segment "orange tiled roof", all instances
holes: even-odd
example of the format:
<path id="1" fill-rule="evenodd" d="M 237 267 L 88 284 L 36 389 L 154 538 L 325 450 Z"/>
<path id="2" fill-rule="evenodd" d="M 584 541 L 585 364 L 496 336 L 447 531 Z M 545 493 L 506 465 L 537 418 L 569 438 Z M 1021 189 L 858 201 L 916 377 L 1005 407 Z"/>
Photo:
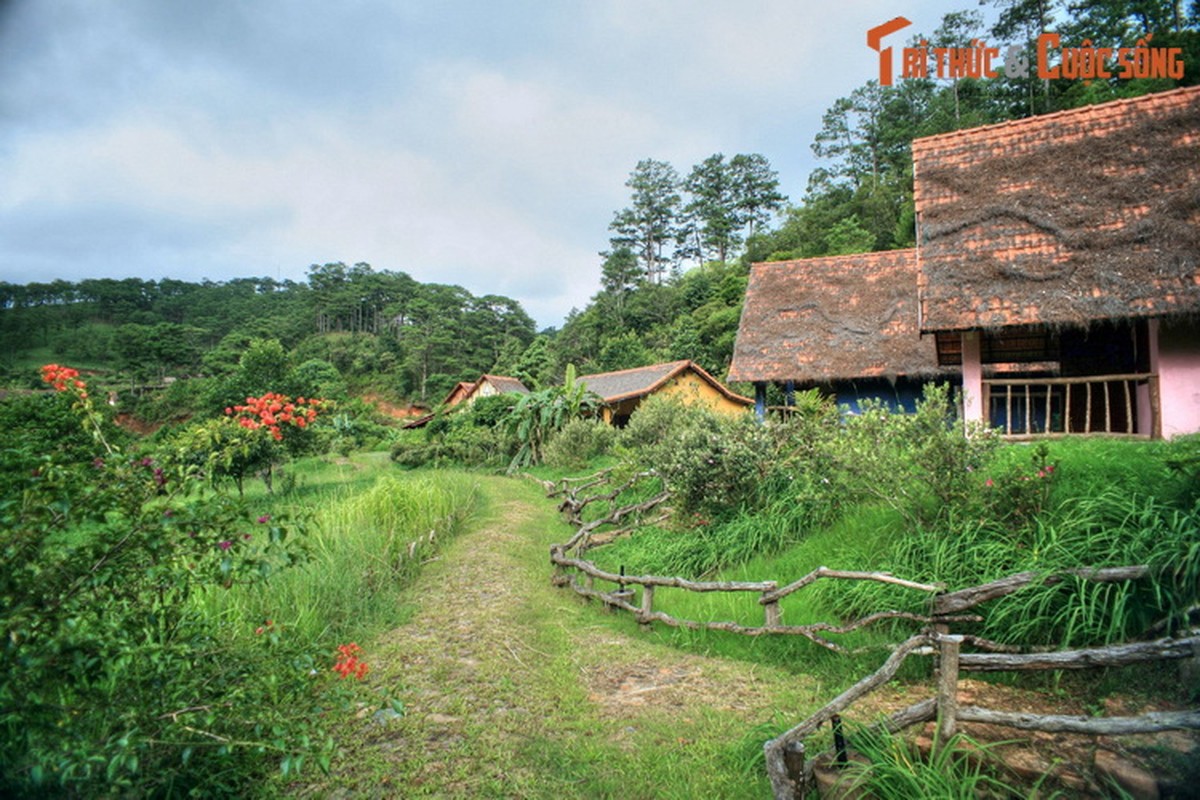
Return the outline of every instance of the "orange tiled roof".
<path id="1" fill-rule="evenodd" d="M 921 340 L 917 327 L 917 261 L 915 249 L 753 264 L 728 377 L 736 381 L 791 381 L 808 384 L 869 377 L 926 376 L 939 373 L 933 339 Z"/>
<path id="2" fill-rule="evenodd" d="M 913 146 L 920 271 L 920 328 L 924 331 L 998 327 L 1027 324 L 1072 325 L 1102 319 L 1200 312 L 1200 87 L 1191 87 L 915 140 Z"/>

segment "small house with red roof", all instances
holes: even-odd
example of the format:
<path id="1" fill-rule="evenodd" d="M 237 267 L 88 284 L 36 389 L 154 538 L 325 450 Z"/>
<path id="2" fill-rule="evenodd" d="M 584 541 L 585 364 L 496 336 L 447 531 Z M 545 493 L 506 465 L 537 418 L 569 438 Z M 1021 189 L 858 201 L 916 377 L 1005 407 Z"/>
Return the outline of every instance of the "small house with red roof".
<path id="1" fill-rule="evenodd" d="M 618 371 L 581 376 L 576 380 L 589 391 L 599 396 L 603 400 L 602 414 L 604 421 L 622 428 L 636 408 L 648 397 L 655 395 L 675 397 L 686 403 L 701 403 L 720 413 L 742 413 L 752 406 L 752 400 L 735 393 L 690 359 Z"/>

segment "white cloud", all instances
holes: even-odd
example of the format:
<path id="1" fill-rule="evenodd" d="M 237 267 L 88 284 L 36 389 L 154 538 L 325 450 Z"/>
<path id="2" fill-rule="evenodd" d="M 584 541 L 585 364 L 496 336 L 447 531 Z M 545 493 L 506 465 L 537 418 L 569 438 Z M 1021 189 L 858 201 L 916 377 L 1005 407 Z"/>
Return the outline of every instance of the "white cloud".
<path id="1" fill-rule="evenodd" d="M 96 275 L 219 279 L 256 274 L 301 278 L 310 263 L 338 260 L 406 271 L 421 279 L 461 283 L 473 292 L 515 295 L 542 324 L 555 324 L 598 289 L 599 250 L 606 248 L 610 216 L 629 199 L 624 182 L 638 160 L 650 157 L 672 162 L 682 173 L 713 152 L 762 152 L 778 170 L 786 191 L 798 198 L 813 162 L 808 148 L 826 106 L 870 77 L 875 63 L 863 40 L 867 28 L 898 13 L 893 5 L 873 0 L 843 10 L 782 0 L 655 0 L 593 0 L 557 3 L 336 4 L 190 5 L 182 15 L 151 0 L 109 6 L 64 0 L 56 3 L 19 2 L 0 21 L 0 120 L 0 279 L 21 281 Z M 918 0 L 905 14 L 930 30 L 954 0 Z"/>

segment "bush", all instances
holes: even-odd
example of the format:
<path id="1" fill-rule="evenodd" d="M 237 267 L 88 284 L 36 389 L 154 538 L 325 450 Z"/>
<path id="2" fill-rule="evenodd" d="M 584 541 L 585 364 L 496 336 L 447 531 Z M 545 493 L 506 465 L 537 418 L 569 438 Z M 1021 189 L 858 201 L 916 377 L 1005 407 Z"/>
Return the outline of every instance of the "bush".
<path id="1" fill-rule="evenodd" d="M 547 465 L 559 469 L 582 469 L 592 460 L 608 453 L 616 439 L 616 430 L 602 420 L 578 418 L 569 422 L 557 433 L 553 435 L 545 447 L 544 460 Z"/>
<path id="2" fill-rule="evenodd" d="M 390 450 L 390 459 L 400 466 L 411 468 L 455 465 L 481 467 L 501 467 L 507 463 L 516 449 L 516 442 L 512 435 L 500 428 L 482 428 L 475 426 L 468 415 L 455 415 L 437 432 L 426 430 L 402 431 L 394 441 Z"/>
<path id="3" fill-rule="evenodd" d="M 273 635 L 255 636 L 197 612 L 193 600 L 199 592 L 262 582 L 303 557 L 303 525 L 280 518 L 251 519 L 239 501 L 205 490 L 192 469 L 168 467 L 148 457 L 121 453 L 106 437 L 97 412 L 69 369 L 47 367 L 47 380 L 74 402 L 72 423 L 59 431 L 63 441 L 75 438 L 80 419 L 92 445 L 90 452 L 50 447 L 13 492 L 25 502 L 0 504 L 0 544 L 7 562 L 0 579 L 5 614 L 0 621 L 0 787 L 5 795 L 137 796 L 238 794 L 270 770 L 294 771 L 305 759 L 326 765 L 334 747 L 320 720 L 346 699 L 333 690 L 323 657 Z"/>

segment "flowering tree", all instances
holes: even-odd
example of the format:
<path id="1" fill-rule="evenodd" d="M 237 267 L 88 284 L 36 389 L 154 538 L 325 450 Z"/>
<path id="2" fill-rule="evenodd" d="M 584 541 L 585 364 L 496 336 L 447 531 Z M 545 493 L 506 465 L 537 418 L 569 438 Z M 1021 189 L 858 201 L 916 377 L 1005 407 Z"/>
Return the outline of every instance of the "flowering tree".
<path id="1" fill-rule="evenodd" d="M 81 423 L 94 445 L 87 454 L 74 447 L 21 455 L 23 468 L 6 470 L 6 494 L 15 501 L 0 503 L 0 548 L 5 561 L 0 577 L 0 786 L 13 795 L 128 796 L 237 794 L 265 768 L 293 768 L 307 754 L 326 764 L 334 745 L 315 725 L 326 700 L 313 690 L 328 672 L 295 669 L 308 656 L 277 636 L 256 638 L 225 629 L 223 620 L 205 617 L 193 599 L 198 592 L 260 581 L 305 555 L 302 541 L 291 534 L 304 529 L 281 515 L 251 518 L 236 500 L 206 489 L 193 465 L 164 463 L 152 456 L 126 453 L 109 441 L 78 371 L 52 363 L 42 370 L 42 379 L 72 406 L 63 423 Z M 350 671 L 366 673 L 358 660 Z"/>
<path id="2" fill-rule="evenodd" d="M 196 424 L 184 430 L 175 437 L 176 459 L 202 468 L 212 480 L 229 479 L 237 486 L 239 496 L 243 494 L 245 476 L 260 473 L 269 492 L 273 488 L 274 467 L 290 454 L 301 452 L 309 445 L 311 427 L 329 404 L 321 399 L 299 397 L 294 400 L 279 393 L 267 393 L 259 397 L 247 397 L 245 403 L 226 407 L 224 417 Z"/>

